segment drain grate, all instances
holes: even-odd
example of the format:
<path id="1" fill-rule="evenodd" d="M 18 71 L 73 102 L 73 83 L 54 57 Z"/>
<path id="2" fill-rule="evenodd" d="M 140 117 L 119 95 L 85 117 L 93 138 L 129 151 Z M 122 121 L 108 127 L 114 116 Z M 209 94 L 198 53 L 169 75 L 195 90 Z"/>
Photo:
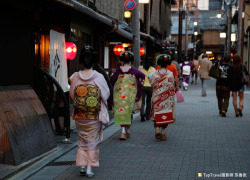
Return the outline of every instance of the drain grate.
<path id="1" fill-rule="evenodd" d="M 48 166 L 60 166 L 71 165 L 75 165 L 76 162 L 74 161 L 61 161 L 59 162 L 52 162 L 47 165 Z"/>

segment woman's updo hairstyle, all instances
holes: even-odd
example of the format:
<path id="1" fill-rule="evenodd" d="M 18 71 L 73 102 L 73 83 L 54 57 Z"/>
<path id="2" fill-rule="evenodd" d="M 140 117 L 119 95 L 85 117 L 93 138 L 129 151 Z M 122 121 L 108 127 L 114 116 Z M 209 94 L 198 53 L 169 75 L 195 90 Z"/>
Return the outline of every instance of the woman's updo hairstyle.
<path id="1" fill-rule="evenodd" d="M 81 50 L 79 58 L 79 63 L 82 64 L 83 64 L 84 68 L 85 68 L 89 69 L 93 67 L 93 65 L 97 63 L 98 62 L 97 58 L 97 54 L 91 46 L 88 45 L 83 48 Z"/>
<path id="2" fill-rule="evenodd" d="M 131 64 L 134 60 L 134 56 L 132 52 L 130 51 L 125 51 L 121 53 L 120 56 L 120 61 L 124 61 L 122 62 L 127 63 L 131 62 Z"/>
<path id="3" fill-rule="evenodd" d="M 162 55 L 158 55 L 156 58 L 157 62 L 157 65 L 161 66 L 162 68 L 166 68 L 167 66 L 171 64 L 171 56 L 167 54 L 160 54 Z"/>

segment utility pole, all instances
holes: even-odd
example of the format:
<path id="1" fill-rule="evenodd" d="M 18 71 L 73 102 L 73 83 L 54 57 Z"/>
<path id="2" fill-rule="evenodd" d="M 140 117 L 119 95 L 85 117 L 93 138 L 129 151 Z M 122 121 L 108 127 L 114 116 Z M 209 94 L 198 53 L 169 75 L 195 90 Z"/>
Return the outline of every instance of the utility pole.
<path id="1" fill-rule="evenodd" d="M 189 15 L 188 17 L 189 13 L 189 5 L 188 0 L 187 0 L 186 7 L 186 18 L 185 16 L 186 20 L 186 23 L 185 28 L 186 26 L 185 31 L 185 55 L 187 58 L 188 54 L 188 37 L 189 23 Z"/>
<path id="2" fill-rule="evenodd" d="M 178 62 L 181 62 L 182 56 L 182 27 L 183 11 L 183 0 L 180 0 L 179 3 L 179 25 L 178 40 L 178 51 L 177 49 L 178 55 Z"/>
<path id="3" fill-rule="evenodd" d="M 244 17 L 243 18 L 244 10 L 244 0 L 238 0 L 239 9 L 238 10 L 238 41 L 237 54 L 241 56 L 243 56 L 243 40 L 244 36 L 243 32 L 244 33 L 243 29 L 244 23 L 243 19 Z"/>
<path id="4" fill-rule="evenodd" d="M 135 35 L 133 46 L 134 61 L 133 63 L 136 69 L 137 68 L 140 66 L 140 24 L 139 19 L 140 21 L 139 15 L 140 13 L 139 0 L 135 0 L 136 7 L 135 5 L 135 7 L 132 11 L 132 28 L 133 32 Z"/>
<path id="5" fill-rule="evenodd" d="M 231 43 L 231 29 L 232 13 L 232 9 L 231 0 L 227 0 L 227 53 L 225 54 L 230 55 Z"/>

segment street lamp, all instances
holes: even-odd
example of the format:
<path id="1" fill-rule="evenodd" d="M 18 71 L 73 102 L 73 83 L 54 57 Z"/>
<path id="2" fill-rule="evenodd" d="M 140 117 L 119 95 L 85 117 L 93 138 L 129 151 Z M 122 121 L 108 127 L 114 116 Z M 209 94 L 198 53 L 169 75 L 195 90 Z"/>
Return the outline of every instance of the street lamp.
<path id="1" fill-rule="evenodd" d="M 194 35 L 197 36 L 198 34 L 198 32 L 196 31 L 194 31 Z"/>
<path id="2" fill-rule="evenodd" d="M 226 33 L 224 32 L 220 32 L 220 38 L 226 38 Z"/>
<path id="3" fill-rule="evenodd" d="M 127 18 L 131 18 L 131 14 L 133 14 L 129 11 L 124 11 L 124 17 Z"/>
<path id="4" fill-rule="evenodd" d="M 150 3 L 149 2 L 149 0 L 139 0 L 139 3 L 146 4 Z"/>
<path id="5" fill-rule="evenodd" d="M 231 33 L 231 41 L 234 42 L 236 41 L 236 33 Z"/>
<path id="6" fill-rule="evenodd" d="M 212 51 L 206 51 L 206 54 L 212 54 Z"/>
<path id="7" fill-rule="evenodd" d="M 197 26 L 198 24 L 198 22 L 196 21 L 194 21 L 194 26 Z"/>
<path id="8" fill-rule="evenodd" d="M 222 17 L 222 14 L 221 13 L 217 13 L 217 16 L 215 17 L 220 18 Z"/>

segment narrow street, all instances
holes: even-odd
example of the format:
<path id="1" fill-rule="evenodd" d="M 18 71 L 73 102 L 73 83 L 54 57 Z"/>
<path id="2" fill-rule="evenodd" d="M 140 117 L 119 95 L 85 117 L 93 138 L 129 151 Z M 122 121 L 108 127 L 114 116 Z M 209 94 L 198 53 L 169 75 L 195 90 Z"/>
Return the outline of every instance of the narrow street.
<path id="1" fill-rule="evenodd" d="M 105 140 L 102 144 L 100 150 L 100 167 L 94 169 L 95 177 L 92 179 L 105 179 L 109 180 L 134 179 L 139 180 L 150 179 L 148 180 L 178 179 L 182 180 L 205 179 L 204 176 L 208 177 L 211 173 L 219 175 L 225 179 L 235 179 L 239 177 L 250 180 L 250 91 L 245 91 L 245 108 L 243 111 L 243 117 L 236 118 L 234 112 L 231 98 L 228 112 L 226 118 L 219 116 L 219 112 L 217 108 L 217 101 L 215 91 L 215 79 L 209 81 L 207 97 L 201 97 L 201 84 L 199 80 L 197 85 L 190 85 L 187 91 L 183 91 L 185 98 L 185 102 L 180 104 L 176 104 L 177 119 L 175 124 L 167 126 L 167 141 L 160 141 L 155 139 L 153 124 L 151 121 L 141 122 L 138 114 L 136 114 L 132 127 L 131 134 L 131 138 L 125 141 L 119 141 L 120 131 L 118 126 L 113 125 L 104 130 L 104 134 L 113 128 L 115 133 Z M 76 153 L 76 148 L 71 151 L 57 160 L 57 163 L 51 164 L 29 178 L 30 180 L 55 179 L 61 180 L 66 179 L 88 179 L 79 175 L 79 168 L 74 165 Z M 203 178 L 198 177 L 198 173 L 202 173 Z M 209 179 L 215 179 L 210 177 Z"/>

